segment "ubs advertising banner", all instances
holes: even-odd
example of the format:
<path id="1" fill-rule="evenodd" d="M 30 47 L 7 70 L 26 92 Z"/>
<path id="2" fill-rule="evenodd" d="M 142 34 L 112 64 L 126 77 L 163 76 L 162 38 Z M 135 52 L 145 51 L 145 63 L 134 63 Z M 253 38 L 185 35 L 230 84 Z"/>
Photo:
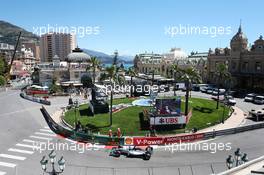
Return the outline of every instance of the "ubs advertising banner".
<path id="1" fill-rule="evenodd" d="M 150 120 L 150 124 L 153 125 L 170 125 L 181 124 L 185 124 L 187 120 L 186 121 L 186 116 L 172 116 L 170 117 L 151 117 Z"/>

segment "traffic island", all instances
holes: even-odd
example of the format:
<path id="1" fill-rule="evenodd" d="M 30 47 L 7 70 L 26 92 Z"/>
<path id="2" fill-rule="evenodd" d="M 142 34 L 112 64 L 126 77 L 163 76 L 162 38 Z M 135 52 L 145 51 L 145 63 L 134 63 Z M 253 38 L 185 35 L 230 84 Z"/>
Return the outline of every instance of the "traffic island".
<path id="1" fill-rule="evenodd" d="M 132 136 L 144 136 L 149 134 L 149 128 L 142 129 L 139 114 L 145 110 L 149 111 L 152 107 L 131 106 L 119 111 L 113 113 L 113 125 L 109 126 L 109 113 L 101 114 L 95 114 L 94 117 L 89 117 L 87 111 L 89 111 L 89 107 L 87 103 L 83 105 L 80 105 L 78 109 L 75 114 L 75 109 L 68 110 L 63 117 L 63 120 L 70 125 L 73 126 L 76 119 L 80 122 L 82 126 L 86 127 L 94 133 L 99 133 L 104 135 L 108 135 L 110 130 L 116 132 L 118 128 L 121 128 L 123 135 Z M 157 135 L 166 135 L 191 132 L 194 127 L 198 130 L 212 126 L 221 123 L 224 117 L 224 120 L 228 118 L 231 111 L 229 107 L 220 106 L 220 108 L 216 110 L 216 105 L 214 101 L 206 99 L 192 98 L 190 99 L 191 103 L 192 115 L 189 122 L 185 128 L 179 128 L 168 130 L 161 130 L 157 131 Z M 116 105 L 122 103 L 131 102 L 136 99 L 114 99 L 113 104 Z M 184 111 L 184 102 L 182 102 L 181 110 Z"/>

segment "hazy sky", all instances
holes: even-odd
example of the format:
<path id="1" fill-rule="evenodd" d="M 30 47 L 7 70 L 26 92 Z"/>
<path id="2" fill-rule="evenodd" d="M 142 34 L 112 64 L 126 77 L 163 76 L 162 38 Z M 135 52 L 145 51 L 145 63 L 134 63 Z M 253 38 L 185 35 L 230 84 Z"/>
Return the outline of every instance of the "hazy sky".
<path id="1" fill-rule="evenodd" d="M 188 53 L 192 51 L 206 51 L 210 48 L 229 46 L 229 42 L 232 37 L 237 31 L 241 18 L 242 20 L 242 29 L 247 36 L 251 44 L 258 38 L 260 34 L 264 34 L 263 10 L 264 4 L 264 0 L 223 0 L 219 1 L 207 0 L 186 0 L 182 1 L 172 0 L 76 0 L 72 1 L 68 0 L 46 0 L 42 1 L 30 0 L 21 1 L 17 0 L 12 1 L 1 1 L 1 19 L 12 23 L 38 34 L 45 31 L 49 27 L 66 27 L 71 31 L 80 30 L 77 33 L 77 40 L 79 47 L 101 51 L 111 54 L 117 49 L 121 55 L 132 55 L 145 51 L 162 53 L 166 52 L 172 47 L 180 47 Z"/>

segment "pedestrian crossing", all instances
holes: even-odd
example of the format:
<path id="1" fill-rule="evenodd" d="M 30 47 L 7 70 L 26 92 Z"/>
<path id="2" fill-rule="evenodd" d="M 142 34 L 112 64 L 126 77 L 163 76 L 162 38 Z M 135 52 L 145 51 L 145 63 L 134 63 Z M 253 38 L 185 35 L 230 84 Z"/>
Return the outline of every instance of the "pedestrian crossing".
<path id="1" fill-rule="evenodd" d="M 57 135 L 53 133 L 48 126 L 44 126 L 46 127 L 40 129 L 28 138 L 23 139 L 23 140 L 9 148 L 6 152 L 0 152 L 0 175 L 8 175 L 9 169 L 14 169 L 9 172 L 13 172 L 16 166 L 20 163 L 18 162 L 24 161 L 31 155 L 38 151 L 39 147 L 38 145 L 42 144 L 40 143 L 45 143 L 49 141 L 52 141 Z"/>
<path id="2" fill-rule="evenodd" d="M 54 132 L 49 129 L 40 129 L 41 132 L 53 133 Z"/>
<path id="3" fill-rule="evenodd" d="M 39 132 L 35 132 L 36 135 L 48 136 L 52 137 L 56 137 L 57 135 L 56 134 L 52 134 Z"/>
<path id="4" fill-rule="evenodd" d="M 6 154 L 0 154 L 0 157 L 12 159 L 19 160 L 25 160 L 26 158 L 27 157 L 18 156 Z"/>
<path id="5" fill-rule="evenodd" d="M 30 138 L 39 139 L 49 141 L 53 139 L 51 138 L 43 137 L 39 136 L 31 135 Z"/>
<path id="6" fill-rule="evenodd" d="M 17 165 L 16 164 L 4 162 L 0 162 L 0 166 L 3 166 L 13 168 Z"/>
<path id="7" fill-rule="evenodd" d="M 8 150 L 8 151 L 13 152 L 15 152 L 25 154 L 32 154 L 35 152 L 31 151 L 19 149 L 11 148 L 9 149 Z"/>
<path id="8" fill-rule="evenodd" d="M 9 175 L 10 172 L 14 172 L 16 168 L 22 160 L 23 161 L 24 161 L 36 152 L 40 152 L 40 145 L 46 143 L 50 142 L 54 140 L 54 142 L 56 138 L 59 139 L 55 133 L 47 126 L 46 126 L 42 128 L 30 135 L 26 138 L 23 139 L 19 142 L 7 149 L 7 151 L 1 151 L 0 154 L 0 175 Z M 71 140 L 67 138 L 63 140 L 72 144 L 78 144 L 78 142 Z M 104 147 L 103 145 L 91 145 L 91 147 L 101 148 L 105 148 Z"/>

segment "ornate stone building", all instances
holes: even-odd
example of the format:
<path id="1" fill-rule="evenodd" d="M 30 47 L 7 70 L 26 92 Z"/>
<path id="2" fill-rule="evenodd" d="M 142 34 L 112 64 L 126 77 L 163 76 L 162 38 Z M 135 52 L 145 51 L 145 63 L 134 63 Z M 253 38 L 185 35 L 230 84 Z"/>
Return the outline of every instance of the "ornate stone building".
<path id="1" fill-rule="evenodd" d="M 194 53 L 194 52 L 189 55 L 189 56 L 179 48 L 172 48 L 169 53 L 161 54 L 148 53 L 140 54 L 137 57 L 134 61 L 136 69 L 140 73 L 148 74 L 152 74 L 153 70 L 156 74 L 169 78 L 173 78 L 173 74 L 172 67 L 173 64 L 177 64 L 180 68 L 184 69 L 191 66 L 194 67 L 199 70 L 201 74 L 203 79 L 206 80 L 207 73 L 206 71 L 207 52 L 205 53 L 197 53 L 199 52 Z"/>
<path id="2" fill-rule="evenodd" d="M 232 82 L 230 86 L 243 89 L 264 89 L 264 41 L 262 36 L 258 38 L 250 48 L 248 45 L 248 40 L 245 34 L 243 32 L 240 24 L 238 31 L 231 40 L 230 44 L 230 48 L 226 47 L 227 48 L 216 48 L 214 52 L 210 49 L 208 55 L 208 63 L 207 67 L 209 82 L 212 83 L 216 83 L 215 73 L 217 65 L 218 64 L 222 63 L 227 65 L 228 69 L 232 76 Z"/>

